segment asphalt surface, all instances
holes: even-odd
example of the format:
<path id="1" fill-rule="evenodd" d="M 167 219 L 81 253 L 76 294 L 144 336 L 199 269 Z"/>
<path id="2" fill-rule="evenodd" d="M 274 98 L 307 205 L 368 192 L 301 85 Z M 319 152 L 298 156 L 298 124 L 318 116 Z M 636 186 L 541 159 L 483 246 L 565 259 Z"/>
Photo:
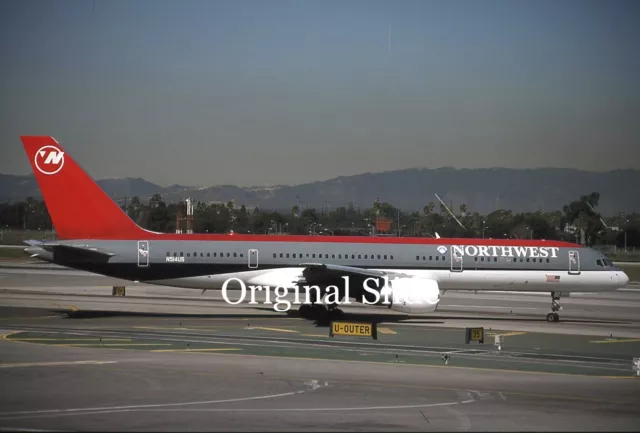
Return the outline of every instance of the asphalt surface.
<path id="1" fill-rule="evenodd" d="M 75 430 L 92 431 L 124 430 L 193 431 L 416 431 L 420 430 L 451 431 L 488 430 L 535 431 L 636 431 L 640 422 L 637 406 L 640 396 L 640 380 L 464 369 L 445 366 L 429 367 L 395 364 L 257 357 L 205 352 L 178 353 L 59 347 L 0 341 L 1 364 L 0 375 L 4 391 L 0 396 L 0 426 L 5 429 Z"/>
<path id="2" fill-rule="evenodd" d="M 294 314 L 276 313 L 270 305 L 227 305 L 218 293 L 128 284 L 126 297 L 111 297 L 111 286 L 121 281 L 64 271 L 0 269 L 0 384 L 0 429 L 170 431 L 443 431 L 509 430 L 514 431 L 637 431 L 640 424 L 640 378 L 634 378 L 630 360 L 640 353 L 640 293 L 634 290 L 571 297 L 563 301 L 562 322 L 551 324 L 544 320 L 549 300 L 543 295 L 448 293 L 436 314 L 415 318 L 362 306 L 345 307 L 346 320 L 378 321 L 378 339 L 355 337 L 328 337 L 328 326 L 299 318 Z M 485 344 L 464 344 L 465 326 L 484 326 Z M 504 338 L 500 351 L 493 343 L 495 334 Z M 445 365 L 444 353 L 451 357 Z"/>
<path id="3" fill-rule="evenodd" d="M 372 314 L 379 320 L 418 326 L 422 325 L 461 328 L 472 326 L 482 326 L 493 329 L 513 330 L 515 323 L 520 331 L 610 336 L 640 338 L 640 288 L 628 288 L 613 292 L 591 293 L 578 293 L 562 300 L 561 323 L 546 323 L 546 315 L 550 309 L 551 300 L 549 294 L 509 294 L 490 292 L 446 292 L 436 312 L 422 316 L 409 316 L 380 307 L 365 306 L 357 304 L 343 305 L 342 309 L 354 320 L 369 320 Z M 231 305 L 225 301 L 220 291 L 208 291 L 203 294 L 198 290 L 137 284 L 75 271 L 16 269 L 0 268 L 0 306 L 27 307 L 88 311 L 104 310 L 137 313 L 203 315 L 238 314 L 244 316 L 264 316 L 283 317 L 296 315 L 295 306 L 285 313 L 274 312 L 274 304 L 265 304 L 265 293 L 256 293 L 256 304 L 249 306 L 250 294 L 238 305 Z M 126 285 L 127 295 L 123 297 L 111 297 L 112 285 Z M 240 299 L 240 291 L 229 291 L 228 299 L 235 302 Z M 291 295 L 286 298 L 293 302 L 295 298 Z"/>

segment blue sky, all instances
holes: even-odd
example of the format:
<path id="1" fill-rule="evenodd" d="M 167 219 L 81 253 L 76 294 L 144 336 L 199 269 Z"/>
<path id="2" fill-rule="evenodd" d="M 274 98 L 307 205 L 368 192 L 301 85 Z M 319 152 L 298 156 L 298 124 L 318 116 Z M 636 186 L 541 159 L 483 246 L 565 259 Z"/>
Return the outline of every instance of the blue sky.
<path id="1" fill-rule="evenodd" d="M 418 167 L 572 167 L 599 171 L 620 168 L 640 168 L 640 83 L 640 3 L 635 1 L 515 0 L 455 1 L 310 1 L 122 0 L 46 1 L 25 0 L 0 2 L 0 52 L 2 56 L 0 112 L 1 173 L 25 174 L 30 170 L 19 140 L 19 135 L 53 135 L 94 178 L 137 176 L 162 184 L 209 185 L 227 183 L 244 185 L 293 184 L 359 173 Z"/>

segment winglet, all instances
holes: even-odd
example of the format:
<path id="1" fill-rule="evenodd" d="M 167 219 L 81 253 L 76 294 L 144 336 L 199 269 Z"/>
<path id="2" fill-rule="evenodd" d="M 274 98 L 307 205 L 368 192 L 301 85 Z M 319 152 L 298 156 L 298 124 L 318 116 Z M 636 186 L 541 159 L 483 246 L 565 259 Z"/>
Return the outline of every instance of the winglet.
<path id="1" fill-rule="evenodd" d="M 144 230 L 135 224 L 124 212 L 64 150 L 54 138 L 49 136 L 21 136 L 22 142 L 59 239 L 130 239 L 138 237 Z"/>

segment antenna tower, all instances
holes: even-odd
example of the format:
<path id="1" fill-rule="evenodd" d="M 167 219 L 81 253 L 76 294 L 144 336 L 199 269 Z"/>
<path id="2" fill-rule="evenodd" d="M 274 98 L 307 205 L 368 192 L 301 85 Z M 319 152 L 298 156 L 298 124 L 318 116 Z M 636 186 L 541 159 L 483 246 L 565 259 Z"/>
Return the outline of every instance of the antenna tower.
<path id="1" fill-rule="evenodd" d="M 436 197 L 449 214 L 451 215 L 458 224 L 460 226 L 464 229 L 466 230 L 466 228 L 464 226 L 456 217 L 452 212 L 441 199 L 436 193 L 435 195 Z"/>

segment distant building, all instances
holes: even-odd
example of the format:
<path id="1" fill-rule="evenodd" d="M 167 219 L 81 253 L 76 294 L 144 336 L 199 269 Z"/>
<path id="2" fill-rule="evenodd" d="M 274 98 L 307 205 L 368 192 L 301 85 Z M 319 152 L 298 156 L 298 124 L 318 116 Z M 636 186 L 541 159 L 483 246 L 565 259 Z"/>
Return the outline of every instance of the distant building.
<path id="1" fill-rule="evenodd" d="M 392 220 L 388 218 L 377 218 L 375 222 L 375 226 L 377 234 L 378 233 L 386 233 L 390 232 L 391 228 Z"/>

